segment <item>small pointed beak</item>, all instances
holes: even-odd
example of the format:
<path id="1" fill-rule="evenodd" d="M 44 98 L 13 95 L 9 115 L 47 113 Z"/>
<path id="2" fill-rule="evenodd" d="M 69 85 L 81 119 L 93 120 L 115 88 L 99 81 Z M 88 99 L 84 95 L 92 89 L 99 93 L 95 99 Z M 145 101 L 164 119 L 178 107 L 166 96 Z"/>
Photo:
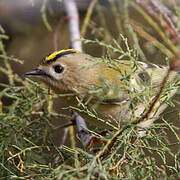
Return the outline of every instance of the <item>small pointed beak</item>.
<path id="1" fill-rule="evenodd" d="M 25 75 L 32 75 L 35 76 L 33 75 L 38 76 L 43 76 L 47 74 L 42 70 L 40 69 L 35 69 L 29 72 L 26 72 Z"/>

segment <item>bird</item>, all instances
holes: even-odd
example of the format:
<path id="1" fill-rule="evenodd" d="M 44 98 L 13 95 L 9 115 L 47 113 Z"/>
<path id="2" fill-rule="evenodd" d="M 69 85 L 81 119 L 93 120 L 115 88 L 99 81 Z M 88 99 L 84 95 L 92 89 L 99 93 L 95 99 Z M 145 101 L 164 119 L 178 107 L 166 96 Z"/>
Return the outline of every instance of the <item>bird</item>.
<path id="1" fill-rule="evenodd" d="M 124 59 L 98 58 L 78 51 L 73 49 L 65 49 L 63 50 L 55 51 L 49 54 L 42 59 L 38 67 L 35 69 L 26 73 L 25 75 L 37 77 L 45 83 L 49 87 L 54 90 L 55 93 L 65 95 L 59 98 L 68 106 L 75 108 L 84 119 L 84 120 L 101 129 L 117 129 L 131 121 L 141 117 L 143 113 L 145 113 L 160 89 L 161 84 L 168 71 L 169 67 L 160 65 L 153 64 L 135 60 Z M 177 92 L 179 85 L 179 71 L 172 71 L 167 82 L 167 87 L 162 94 L 162 96 L 157 104 L 157 108 L 154 110 L 153 118 L 138 125 L 141 127 L 149 127 L 160 115 L 167 107 L 168 100 Z"/>

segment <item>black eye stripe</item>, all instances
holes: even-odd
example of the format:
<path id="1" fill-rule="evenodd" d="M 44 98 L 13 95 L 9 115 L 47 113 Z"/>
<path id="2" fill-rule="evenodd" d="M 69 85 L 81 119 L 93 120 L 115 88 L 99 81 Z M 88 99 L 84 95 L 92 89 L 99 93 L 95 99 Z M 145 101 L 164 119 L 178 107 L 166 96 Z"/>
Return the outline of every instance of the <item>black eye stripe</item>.
<path id="1" fill-rule="evenodd" d="M 57 56 L 53 59 L 55 62 L 56 59 L 61 57 L 65 55 L 77 53 L 73 51 L 65 51 L 61 53 L 56 55 Z"/>

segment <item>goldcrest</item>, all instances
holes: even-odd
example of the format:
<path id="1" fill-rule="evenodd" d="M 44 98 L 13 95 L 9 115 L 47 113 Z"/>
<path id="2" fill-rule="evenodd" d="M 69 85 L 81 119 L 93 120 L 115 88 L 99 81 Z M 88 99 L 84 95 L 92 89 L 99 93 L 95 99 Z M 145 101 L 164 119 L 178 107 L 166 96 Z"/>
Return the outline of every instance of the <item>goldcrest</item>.
<path id="1" fill-rule="evenodd" d="M 151 64 L 147 64 L 143 62 L 126 60 L 114 60 L 110 62 L 101 58 L 96 58 L 72 49 L 67 49 L 53 52 L 44 58 L 38 68 L 32 71 L 26 73 L 26 75 L 32 75 L 40 78 L 57 93 L 64 94 L 74 94 L 70 96 L 65 96 L 61 98 L 68 106 L 74 107 L 79 109 L 78 112 L 84 119 L 86 121 L 100 128 L 104 128 L 111 129 L 119 127 L 122 123 L 127 122 L 140 117 L 148 108 L 159 89 L 162 81 L 168 70 L 168 67 Z M 169 90 L 164 92 L 156 109 L 152 118 L 140 124 L 143 127 L 147 127 L 164 111 L 167 106 L 166 102 L 174 95 L 178 87 L 172 85 L 179 83 L 179 73 L 175 71 L 172 71 L 168 81 Z M 88 114 L 86 108 L 90 109 Z"/>

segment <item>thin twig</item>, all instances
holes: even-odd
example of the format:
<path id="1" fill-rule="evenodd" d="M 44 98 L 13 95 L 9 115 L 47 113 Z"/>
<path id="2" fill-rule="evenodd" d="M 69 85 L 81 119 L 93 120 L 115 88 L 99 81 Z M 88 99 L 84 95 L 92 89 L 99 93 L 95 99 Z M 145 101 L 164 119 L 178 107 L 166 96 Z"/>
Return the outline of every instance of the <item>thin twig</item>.
<path id="1" fill-rule="evenodd" d="M 63 146 L 66 140 L 69 130 L 69 128 L 65 128 L 62 130 L 64 130 L 62 139 L 61 140 L 59 147 L 60 148 Z"/>
<path id="2" fill-rule="evenodd" d="M 48 103 L 47 101 L 48 107 L 47 108 L 49 116 L 51 114 L 53 107 L 53 90 L 51 89 L 49 90 Z"/>
<path id="3" fill-rule="evenodd" d="M 0 114 L 2 114 L 2 110 L 3 104 L 2 105 L 1 94 L 0 97 Z"/>
<path id="4" fill-rule="evenodd" d="M 86 16 L 83 23 L 81 31 L 81 37 L 84 37 L 86 33 L 88 23 L 90 19 L 94 8 L 97 1 L 98 0 L 92 0 L 88 8 L 88 10 L 86 14 Z"/>
<path id="5" fill-rule="evenodd" d="M 170 58 L 174 57 L 173 53 L 165 46 L 161 43 L 154 37 L 152 36 L 148 33 L 144 31 L 142 27 L 135 25 L 136 24 L 131 21 L 131 24 L 135 32 L 136 31 L 139 35 L 140 36 L 142 37 L 151 43 L 156 47 L 161 50 L 162 53 L 166 55 L 166 56 Z"/>
<path id="6" fill-rule="evenodd" d="M 47 0 L 43 0 L 42 6 L 40 10 L 42 17 L 44 23 L 46 27 L 49 31 L 52 31 L 52 29 L 47 19 L 47 17 L 46 10 L 48 1 Z"/>
<path id="7" fill-rule="evenodd" d="M 144 10 L 138 6 L 136 5 L 140 3 L 138 2 L 140 1 L 136 0 L 137 4 L 136 4 L 132 1 L 130 2 L 137 11 L 142 15 L 143 15 L 143 16 L 147 21 L 157 32 L 162 39 L 169 47 L 174 54 L 178 57 L 179 55 L 179 50 L 177 48 L 170 39 L 168 39 L 164 32 L 161 29 L 158 25 Z"/>
<path id="8" fill-rule="evenodd" d="M 146 114 L 144 115 L 139 119 L 135 122 L 132 124 L 138 124 L 145 120 L 145 119 L 147 120 L 151 118 L 151 115 L 157 103 L 157 101 L 158 103 L 165 87 L 166 83 L 167 82 L 169 77 L 172 70 L 173 69 L 169 68 L 166 74 L 166 75 L 163 80 L 161 84 L 160 89 L 158 93 L 154 99 L 154 100 L 150 106 Z"/>
<path id="9" fill-rule="evenodd" d="M 65 16 L 61 18 L 60 18 L 59 22 L 55 29 L 53 36 L 53 46 L 55 51 L 58 50 L 58 43 L 60 33 L 61 35 L 61 30 L 63 29 L 61 29 L 63 24 L 67 22 L 70 18 L 69 16 Z"/>
<path id="10" fill-rule="evenodd" d="M 167 26 L 168 28 L 168 31 L 169 29 L 171 34 L 179 43 L 180 41 L 180 36 L 177 29 L 175 27 L 171 19 L 171 17 L 170 19 L 168 15 L 161 7 L 159 2 L 158 4 L 158 2 L 154 0 L 150 0 L 150 1 L 155 8 L 161 13 L 159 14 L 162 14 L 164 18 L 167 22 L 168 24 L 167 24 L 163 26 Z M 169 26 L 167 25 L 169 24 Z M 170 26 L 170 29 L 169 27 Z"/>

